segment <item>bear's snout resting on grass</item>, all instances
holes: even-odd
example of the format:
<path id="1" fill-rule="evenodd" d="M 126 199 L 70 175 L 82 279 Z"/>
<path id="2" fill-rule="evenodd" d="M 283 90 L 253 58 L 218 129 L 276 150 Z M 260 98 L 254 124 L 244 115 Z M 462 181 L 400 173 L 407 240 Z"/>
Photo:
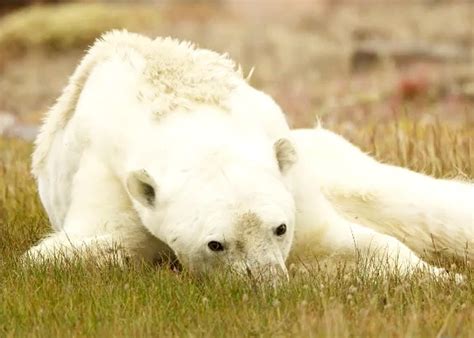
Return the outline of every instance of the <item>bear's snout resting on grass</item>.
<path id="1" fill-rule="evenodd" d="M 27 256 L 41 260 L 59 256 L 70 257 L 79 252 L 107 259 L 107 253 L 130 256 L 153 262 L 164 255 L 176 256 L 183 265 L 193 271 L 203 271 L 223 265 L 242 272 L 280 271 L 286 274 L 285 262 L 291 246 L 294 226 L 294 204 L 287 180 L 287 172 L 296 160 L 295 150 L 287 138 L 289 130 L 281 110 L 270 97 L 250 87 L 229 58 L 170 38 L 152 40 L 136 34 L 114 31 L 104 35 L 90 50 L 76 70 L 60 98 L 48 113 L 37 140 L 33 160 L 33 172 L 37 179 L 41 200 L 47 212 L 55 232 L 30 250 Z"/>

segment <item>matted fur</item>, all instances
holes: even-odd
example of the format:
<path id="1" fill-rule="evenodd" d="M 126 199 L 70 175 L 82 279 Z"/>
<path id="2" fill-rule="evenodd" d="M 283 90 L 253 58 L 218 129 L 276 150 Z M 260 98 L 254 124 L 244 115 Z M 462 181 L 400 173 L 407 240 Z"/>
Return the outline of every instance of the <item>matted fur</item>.
<path id="1" fill-rule="evenodd" d="M 45 115 L 44 121 L 36 140 L 32 163 L 32 172 L 36 178 L 43 166 L 52 144 L 55 134 L 66 126 L 74 112 L 82 90 L 88 78 L 95 66 L 111 57 L 118 55 L 126 61 L 130 55 L 137 53 L 145 59 L 145 70 L 139 75 L 143 84 L 142 89 L 136 94 L 138 99 L 150 105 L 158 117 L 175 109 L 190 110 L 196 103 L 207 104 L 224 108 L 226 100 L 235 86 L 236 80 L 242 80 L 241 70 L 237 69 L 235 63 L 225 55 L 203 49 L 199 49 L 189 42 L 183 42 L 170 38 L 158 38 L 154 40 L 141 35 L 124 31 L 111 31 L 99 38 L 89 50 L 76 69 L 57 101 Z"/>

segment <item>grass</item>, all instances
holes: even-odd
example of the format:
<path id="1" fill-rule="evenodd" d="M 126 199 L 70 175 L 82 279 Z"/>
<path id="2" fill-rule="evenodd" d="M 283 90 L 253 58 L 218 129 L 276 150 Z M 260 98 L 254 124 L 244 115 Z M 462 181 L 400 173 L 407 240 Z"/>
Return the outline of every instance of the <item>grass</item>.
<path id="1" fill-rule="evenodd" d="M 91 262 L 74 263 L 62 268 L 56 266 L 22 267 L 17 260 L 18 256 L 48 231 L 48 222 L 37 197 L 35 186 L 29 172 L 30 144 L 21 141 L 0 139 L 0 336 L 223 336 L 402 337 L 470 337 L 474 331 L 474 283 L 472 267 L 467 266 L 458 267 L 467 277 L 466 284 L 458 285 L 451 281 L 438 281 L 417 276 L 402 279 L 396 276 L 381 278 L 368 277 L 360 269 L 339 265 L 335 272 L 317 268 L 306 274 L 294 272 L 290 282 L 276 289 L 233 278 L 225 274 L 212 275 L 200 280 L 186 274 L 148 266 L 135 265 L 122 269 L 113 265 L 100 267 Z M 466 124 L 458 130 L 441 123 L 425 126 L 402 118 L 394 121 L 342 132 L 349 138 L 384 161 L 404 165 L 442 177 L 474 178 L 473 148 L 474 125 Z"/>

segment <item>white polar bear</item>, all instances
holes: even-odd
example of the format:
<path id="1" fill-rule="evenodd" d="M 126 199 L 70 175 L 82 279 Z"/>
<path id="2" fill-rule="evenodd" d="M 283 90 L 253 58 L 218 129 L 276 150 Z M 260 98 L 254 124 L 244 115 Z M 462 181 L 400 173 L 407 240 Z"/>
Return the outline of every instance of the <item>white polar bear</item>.
<path id="1" fill-rule="evenodd" d="M 285 139 L 289 132 L 283 113 L 270 97 L 250 87 L 230 59 L 219 54 L 168 38 L 152 40 L 136 34 L 112 31 L 96 42 L 79 65 L 56 104 L 48 113 L 37 139 L 33 159 L 33 172 L 37 179 L 40 197 L 56 232 L 28 251 L 27 257 L 42 260 L 61 255 L 71 256 L 83 250 L 100 257 L 115 253 L 111 248 L 120 247 L 123 253 L 151 261 L 174 253 L 181 263 L 194 271 L 207 270 L 222 263 L 240 271 L 260 271 L 264 269 L 286 273 L 285 261 L 291 246 L 294 226 L 294 201 L 285 175 L 295 160 L 295 152 L 289 141 Z"/>
<path id="2" fill-rule="evenodd" d="M 387 254 L 390 264 L 397 262 L 396 267 L 405 270 L 412 270 L 415 265 L 429 267 L 416 256 L 426 254 L 431 261 L 436 261 L 439 253 L 465 261 L 474 259 L 474 185 L 465 182 L 437 179 L 402 168 L 377 162 L 342 137 L 328 130 L 318 127 L 314 129 L 293 130 L 290 139 L 295 146 L 299 159 L 292 171 L 295 202 L 297 208 L 295 237 L 290 260 L 304 260 L 313 256 L 347 256 L 353 253 L 354 246 L 361 250 L 375 249 L 379 252 Z M 431 268 L 437 275 L 443 271 Z"/>
<path id="3" fill-rule="evenodd" d="M 33 172 L 37 179 L 40 197 L 56 232 L 28 251 L 27 257 L 40 260 L 63 255 L 69 256 L 86 251 L 101 258 L 116 254 L 115 247 L 119 246 L 119 253 L 151 261 L 176 254 L 180 262 L 192 270 L 201 271 L 225 264 L 239 271 L 286 271 L 285 262 L 291 247 L 295 225 L 295 197 L 298 221 L 292 257 L 308 257 L 323 253 L 354 258 L 358 249 L 375 249 L 378 256 L 390 258 L 389 270 L 404 267 L 409 273 L 425 265 L 412 251 L 394 238 L 347 221 L 323 194 L 326 176 L 318 176 L 320 162 L 317 153 L 322 147 L 329 152 L 338 150 L 299 136 L 301 132 L 292 132 L 302 157 L 296 162 L 296 152 L 288 138 L 290 133 L 281 111 L 272 99 L 248 85 L 228 58 L 169 39 L 154 40 L 124 32 L 112 32 L 107 34 L 93 46 L 76 70 L 55 106 L 49 111 L 37 140 L 33 160 Z M 327 168 L 343 176 L 347 167 L 331 168 L 331 158 L 320 158 L 328 161 Z M 293 179 L 297 185 L 293 196 L 290 186 Z"/>

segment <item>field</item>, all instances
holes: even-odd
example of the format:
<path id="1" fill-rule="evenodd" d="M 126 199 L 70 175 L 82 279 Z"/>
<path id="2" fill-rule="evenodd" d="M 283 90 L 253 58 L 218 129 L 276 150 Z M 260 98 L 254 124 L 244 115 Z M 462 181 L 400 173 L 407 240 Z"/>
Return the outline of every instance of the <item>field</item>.
<path id="1" fill-rule="evenodd" d="M 294 7 L 295 13 L 284 18 L 263 8 L 234 8 L 228 11 L 216 6 L 181 5 L 140 9 L 139 20 L 131 20 L 122 7 L 116 12 L 87 6 L 87 17 L 93 18 L 85 28 L 64 13 L 66 24 L 59 19 L 36 35 L 29 33 L 37 29 L 37 13 L 24 10 L 20 23 L 8 16 L 0 19 L 0 136 L 0 203 L 0 336 L 78 336 L 282 336 L 315 337 L 472 337 L 474 330 L 474 272 L 470 264 L 447 267 L 467 276 L 464 284 L 434 280 L 424 276 L 375 278 L 364 275 L 363 269 L 341 265 L 331 272 L 322 267 L 305 274 L 293 271 L 289 282 L 275 289 L 220 273 L 200 279 L 165 268 L 136 265 L 120 268 L 113 265 L 99 266 L 89 261 L 65 266 L 22 267 L 17 257 L 49 231 L 48 220 L 40 204 L 34 182 L 29 172 L 32 133 L 42 113 L 54 100 L 90 40 L 104 29 L 124 26 L 153 35 L 171 35 L 194 40 L 202 46 L 228 53 L 243 65 L 245 74 L 255 65 L 252 84 L 274 96 L 287 113 L 291 127 L 312 126 L 318 116 L 325 127 L 339 132 L 366 151 L 383 161 L 440 177 L 474 180 L 474 58 L 472 52 L 454 59 L 445 55 L 437 58 L 421 56 L 407 47 L 402 62 L 386 41 L 401 45 L 408 39 L 425 42 L 428 51 L 454 44 L 461 52 L 473 47 L 470 17 L 472 6 L 466 2 L 409 5 L 403 1 L 384 6 L 362 7 L 318 1 L 314 11 Z M 14 116 L 15 124 L 10 130 L 2 129 L 2 113 Z M 375 42 L 375 58 L 365 53 L 365 42 Z M 57 8 L 46 8 L 41 17 L 56 13 Z M 69 34 L 74 27 L 82 33 Z"/>

